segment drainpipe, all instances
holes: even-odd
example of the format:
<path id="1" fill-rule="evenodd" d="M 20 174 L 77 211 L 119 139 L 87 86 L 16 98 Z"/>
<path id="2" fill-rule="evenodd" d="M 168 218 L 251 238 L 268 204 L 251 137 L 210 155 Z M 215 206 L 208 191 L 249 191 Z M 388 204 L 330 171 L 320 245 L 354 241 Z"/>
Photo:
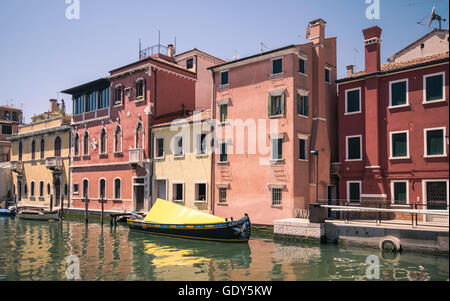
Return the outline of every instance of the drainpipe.
<path id="1" fill-rule="evenodd" d="M 213 216 L 215 212 L 215 146 L 216 142 L 215 135 L 214 135 L 213 139 L 214 143 L 214 146 L 212 151 L 211 160 L 211 209 Z M 215 74 L 214 70 L 211 70 L 213 79 L 213 89 L 212 94 L 213 92 L 212 101 L 212 118 L 214 122 L 214 131 L 216 131 L 216 126 L 215 122 L 216 118 L 216 112 L 215 108 L 216 96 L 215 89 L 216 91 L 215 82 Z"/>
<path id="2" fill-rule="evenodd" d="M 157 107 L 157 69 L 154 69 L 154 111 L 150 116 L 150 136 L 149 147 L 151 170 L 149 187 L 151 198 L 151 207 L 153 206 L 154 202 L 153 176 L 154 174 L 154 157 L 153 144 L 154 138 L 153 127 L 154 117 L 156 117 Z M 150 71 L 151 73 L 151 68 Z"/>

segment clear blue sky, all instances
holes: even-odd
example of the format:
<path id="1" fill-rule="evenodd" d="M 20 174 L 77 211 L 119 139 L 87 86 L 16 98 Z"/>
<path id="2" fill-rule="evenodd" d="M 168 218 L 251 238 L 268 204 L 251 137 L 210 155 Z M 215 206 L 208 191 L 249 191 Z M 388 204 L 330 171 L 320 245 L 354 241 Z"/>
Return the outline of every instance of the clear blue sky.
<path id="1" fill-rule="evenodd" d="M 142 0 L 80 0 L 80 20 L 66 20 L 66 0 L 0 0 L 0 105 L 9 104 L 23 107 L 27 123 L 31 116 L 48 110 L 48 99 L 58 97 L 56 92 L 108 75 L 108 71 L 137 60 L 138 56 L 138 39 L 142 39 L 143 47 L 157 43 L 160 29 L 162 44 L 172 43 L 175 36 L 179 53 L 195 47 L 225 59 L 230 59 L 236 54 L 242 57 L 260 52 L 261 42 L 271 49 L 305 41 L 305 33 L 308 22 L 319 17 L 327 21 L 326 36 L 338 36 L 338 74 L 341 78 L 345 73 L 345 66 L 356 62 L 357 70 L 362 69 L 364 56 L 362 29 L 376 25 L 382 27 L 382 61 L 386 63 L 386 58 L 431 30 L 425 26 L 415 23 L 429 15 L 434 5 L 442 17 L 448 19 L 449 6 L 447 0 L 380 0 L 381 10 L 380 20 L 368 20 L 365 13 L 367 5 L 364 0 L 279 0 L 275 1 L 257 0 L 180 0 L 164 1 Z M 59 95 L 64 98 L 70 114 L 72 105 L 68 95 Z M 443 28 L 448 29 L 448 21 L 443 23 Z M 354 47 L 359 53 L 355 57 Z"/>

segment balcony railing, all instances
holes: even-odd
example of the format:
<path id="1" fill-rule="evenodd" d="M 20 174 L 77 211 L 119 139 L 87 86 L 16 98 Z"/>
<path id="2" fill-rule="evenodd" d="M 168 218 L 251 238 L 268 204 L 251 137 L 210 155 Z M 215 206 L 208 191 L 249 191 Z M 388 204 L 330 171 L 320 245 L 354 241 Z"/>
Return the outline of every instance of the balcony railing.
<path id="1" fill-rule="evenodd" d="M 62 159 L 57 157 L 51 157 L 46 159 L 46 167 L 51 170 L 58 170 L 62 169 Z"/>
<path id="2" fill-rule="evenodd" d="M 19 161 L 12 161 L 10 164 L 10 170 L 17 173 L 22 173 L 23 171 L 23 163 Z"/>
<path id="3" fill-rule="evenodd" d="M 140 164 L 143 162 L 144 158 L 144 150 L 139 148 L 137 149 L 130 149 L 129 152 L 129 163 L 134 164 Z"/>
<path id="4" fill-rule="evenodd" d="M 139 59 L 145 58 L 159 53 L 161 54 L 168 55 L 168 47 L 164 45 L 160 44 L 156 44 L 156 45 L 143 49 L 140 50 L 139 55 Z"/>

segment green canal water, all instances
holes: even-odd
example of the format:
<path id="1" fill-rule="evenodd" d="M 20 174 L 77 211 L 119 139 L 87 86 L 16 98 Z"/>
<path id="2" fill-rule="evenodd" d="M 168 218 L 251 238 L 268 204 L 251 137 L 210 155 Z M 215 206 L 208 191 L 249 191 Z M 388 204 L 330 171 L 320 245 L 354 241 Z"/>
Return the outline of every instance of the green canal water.
<path id="1" fill-rule="evenodd" d="M 67 270 L 74 271 L 74 261 L 65 262 L 69 256 L 77 256 L 79 264 L 79 280 L 151 280 L 210 281 L 223 280 L 240 281 L 291 280 L 295 281 L 312 280 L 367 280 L 366 273 L 371 264 L 366 263 L 367 256 L 377 256 L 379 260 L 380 280 L 449 280 L 449 257 L 409 253 L 394 255 L 390 253 L 383 254 L 379 250 L 328 244 L 289 242 L 273 240 L 270 233 L 255 230 L 248 244 L 231 244 L 171 238 L 130 231 L 124 224 L 113 227 L 96 223 L 85 224 L 77 221 L 51 222 L 29 221 L 0 217 L 0 280 L 67 280 Z"/>

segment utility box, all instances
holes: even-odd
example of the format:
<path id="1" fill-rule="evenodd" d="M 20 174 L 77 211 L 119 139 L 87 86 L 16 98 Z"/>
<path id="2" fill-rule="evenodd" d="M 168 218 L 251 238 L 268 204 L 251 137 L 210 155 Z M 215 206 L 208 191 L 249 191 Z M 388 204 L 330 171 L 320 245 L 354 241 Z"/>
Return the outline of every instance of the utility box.
<path id="1" fill-rule="evenodd" d="M 310 215 L 309 219 L 310 223 L 324 223 L 327 217 L 327 208 L 323 208 L 318 204 L 310 204 L 309 208 L 310 210 Z"/>

